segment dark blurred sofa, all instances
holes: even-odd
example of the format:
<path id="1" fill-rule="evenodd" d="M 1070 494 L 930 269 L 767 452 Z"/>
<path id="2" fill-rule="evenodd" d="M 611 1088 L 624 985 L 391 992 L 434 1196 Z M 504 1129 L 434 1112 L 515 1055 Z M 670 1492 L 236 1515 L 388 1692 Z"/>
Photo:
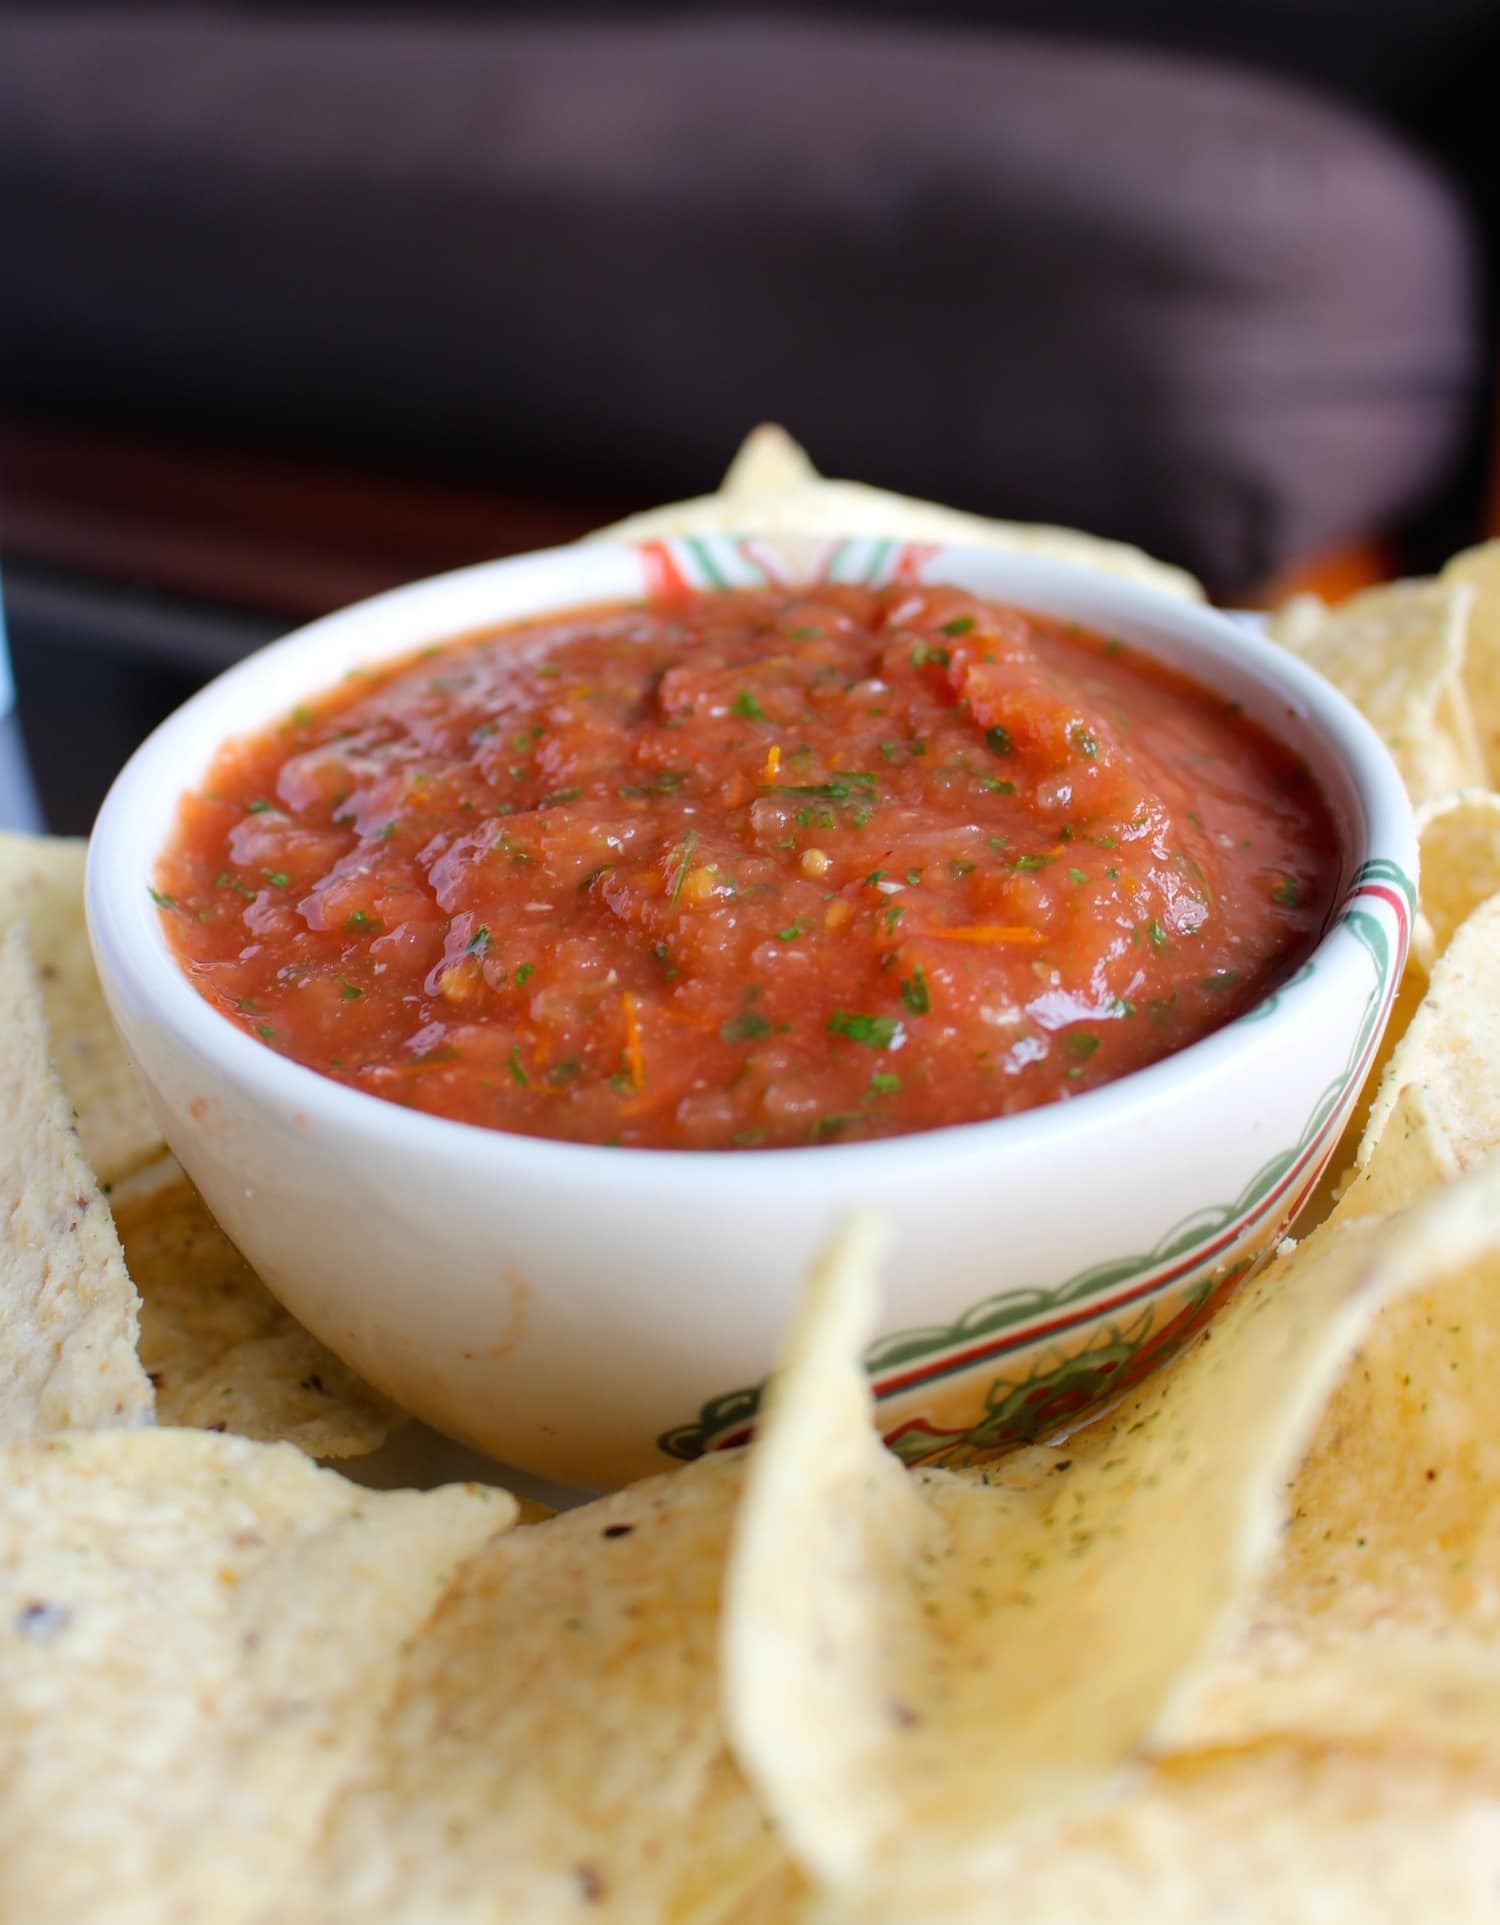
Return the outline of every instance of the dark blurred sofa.
<path id="1" fill-rule="evenodd" d="M 1476 526 L 1489 410 L 1496 7 L 1458 0 L 1380 11 L 1339 0 L 1228 5 L 829 4 L 784 10 L 548 5 L 5 4 L 0 0 L 0 551 L 21 601 L 116 586 L 283 619 L 402 574 L 571 532 L 602 513 L 709 486 L 749 424 L 782 419 L 825 467 L 1002 515 L 1069 522 L 1143 543 L 1234 596 L 1339 541 L 1392 533 L 1415 555 Z"/>

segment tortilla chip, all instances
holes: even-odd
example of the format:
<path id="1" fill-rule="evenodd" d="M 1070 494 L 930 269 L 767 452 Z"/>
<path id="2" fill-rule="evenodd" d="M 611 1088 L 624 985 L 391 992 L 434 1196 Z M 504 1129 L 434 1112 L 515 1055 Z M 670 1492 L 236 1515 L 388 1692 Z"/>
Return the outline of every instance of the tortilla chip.
<path id="1" fill-rule="evenodd" d="M 1290 1491 L 1290 1524 L 1249 1630 L 1234 1652 L 1205 1678 L 1173 1737 L 1233 1744 L 1266 1737 L 1379 1739 L 1398 1733 L 1411 1742 L 1482 1751 L 1500 1769 L 1500 1397 L 1500 1317 L 1500 1159 L 1491 1157 L 1469 1176 L 1377 1228 L 1389 1243 L 1385 1265 L 1406 1271 L 1408 1293 L 1387 1304 L 1372 1324 L 1338 1387 Z"/>
<path id="2" fill-rule="evenodd" d="M 1467 789 L 1439 796 L 1418 809 L 1416 819 L 1420 841 L 1421 907 L 1417 938 L 1425 965 L 1430 970 L 1462 922 L 1486 899 L 1500 892 L 1500 796 L 1488 790 Z"/>
<path id="3" fill-rule="evenodd" d="M 1356 1169 L 1333 1214 L 1342 1219 L 1393 1214 L 1461 1175 L 1460 1164 L 1424 1086 L 1415 1082 L 1404 1087 L 1373 1138 L 1364 1164 Z"/>
<path id="4" fill-rule="evenodd" d="M 1463 584 L 1400 582 L 1366 590 L 1330 611 L 1309 597 L 1298 598 L 1270 618 L 1268 634 L 1336 686 L 1365 715 L 1385 743 L 1414 801 L 1421 801 L 1448 789 L 1485 781 L 1485 767 L 1463 682 L 1468 625 L 1474 590 Z"/>
<path id="5" fill-rule="evenodd" d="M 1360 1173 L 1359 1156 L 1366 1137 L 1369 1119 L 1391 1059 L 1415 1016 L 1429 987 L 1428 972 L 1413 949 L 1409 954 L 1389 1020 L 1344 1129 L 1314 1193 L 1296 1219 L 1297 1235 L 1304 1237 L 1328 1217 Z"/>
<path id="6" fill-rule="evenodd" d="M 456 1487 L 425 1494 L 371 1494 L 311 1465 L 298 1451 L 183 1430 L 92 1434 L 11 1447 L 0 1463 L 0 1916 L 34 1925 L 105 1925 L 173 1919 L 216 1925 L 280 1916 L 334 1788 L 365 1748 L 392 1686 L 401 1653 L 466 1557 L 511 1519 L 509 1499 L 499 1492 Z"/>
<path id="7" fill-rule="evenodd" d="M 934 1865 L 986 1855 L 1018 1827 L 1099 1792 L 1160 1719 L 1235 1615 L 1276 1546 L 1282 1487 L 1381 1292 L 1409 1283 L 1410 1238 L 1388 1258 L 1386 1225 L 1349 1223 L 1279 1258 L 1226 1307 L 1197 1349 L 1062 1447 L 1031 1449 L 981 1472 L 924 1472 L 900 1486 L 874 1432 L 858 1347 L 873 1325 L 866 1249 L 843 1247 L 819 1278 L 755 1443 L 726 1595 L 725 1718 L 738 1754 L 803 1869 L 829 1885 L 916 1894 Z"/>
<path id="8" fill-rule="evenodd" d="M 1115 1925 L 1410 1925 L 1441 1919 L 1445 1925 L 1489 1925 L 1495 1915 L 1495 1866 L 1500 1853 L 1500 1780 L 1494 1771 L 1395 1739 L 1379 1745 L 1283 1744 L 1172 1757 L 1144 1775 L 1115 1803 L 1076 1822 L 1049 1828 L 979 1876 L 936 1868 L 913 1911 L 905 1894 L 862 1894 L 858 1905 L 810 1904 L 789 1893 L 760 1916 L 784 1925 L 1034 1925 Z"/>
<path id="9" fill-rule="evenodd" d="M 589 535 L 590 541 L 635 542 L 689 534 L 881 536 L 912 542 L 974 546 L 1027 554 L 1131 580 L 1186 600 L 1203 600 L 1203 589 L 1189 574 L 1125 544 L 1050 526 L 997 521 L 856 483 L 823 480 L 784 430 L 767 425 L 755 430 L 734 460 L 718 493 L 640 513 Z"/>
<path id="10" fill-rule="evenodd" d="M 831 1246 L 814 1272 L 759 1423 L 729 1570 L 722 1659 L 725 1714 L 738 1759 L 775 1816 L 799 1861 L 830 1883 L 857 1876 L 885 1836 L 902 1826 L 908 1788 L 899 1772 L 882 1770 L 893 1731 L 920 1700 L 928 1643 L 909 1571 L 937 1536 L 935 1521 L 915 1482 L 883 1447 L 872 1427 L 872 1402 L 860 1356 L 875 1331 L 880 1233 L 867 1221 L 855 1223 Z"/>
<path id="11" fill-rule="evenodd" d="M 363 1768 L 341 1798 L 304 1878 L 301 1901 L 277 1913 L 278 1925 L 377 1917 L 385 1925 L 430 1925 L 433 1920 L 513 1920 L 540 1925 L 592 1916 L 687 1925 L 719 1920 L 782 1860 L 779 1846 L 724 1749 L 715 1677 L 721 1573 L 743 1469 L 739 1457 L 716 1455 L 500 1541 L 471 1562 L 406 1661 L 394 1706 L 366 1747 Z"/>
<path id="12" fill-rule="evenodd" d="M 8 1111 L 0 1152 L 0 1443 L 65 1428 L 150 1422 L 152 1387 L 136 1358 L 138 1303 L 106 1205 L 83 1156 L 69 1104 L 49 1060 L 42 1003 L 21 925 L 0 936 L 0 1056 Z"/>
<path id="13" fill-rule="evenodd" d="M 779 424 L 763 423 L 751 431 L 737 452 L 720 486 L 719 494 L 744 502 L 756 497 L 774 497 L 821 480 L 805 450 Z"/>
<path id="14" fill-rule="evenodd" d="M 42 989 L 57 1070 L 77 1116 L 85 1155 L 102 1184 L 110 1185 L 159 1154 L 163 1143 L 140 1083 L 114 1029 L 94 969 L 85 923 L 83 889 L 86 844 L 81 840 L 36 837 L 0 832 L 0 934 L 15 920 L 27 922 Z"/>
<path id="15" fill-rule="evenodd" d="M 1391 1055 L 1372 1105 L 1357 1159 L 1361 1169 L 1368 1166 L 1403 1090 L 1414 1083 L 1424 1087 L 1431 1112 L 1462 1170 L 1500 1145 L 1500 895 L 1487 901 L 1459 927 L 1434 968 L 1428 992 Z"/>
<path id="16" fill-rule="evenodd" d="M 1455 556 L 1443 570 L 1442 581 L 1466 586 L 1475 593 L 1465 671 L 1465 688 L 1486 763 L 1488 781 L 1500 783 L 1500 541 L 1491 541 Z"/>
<path id="17" fill-rule="evenodd" d="M 158 1419 L 165 1424 L 226 1431 L 262 1442 L 290 1441 L 312 1457 L 332 1459 L 374 1451 L 406 1418 L 321 1345 L 279 1305 L 219 1227 L 179 1166 L 169 1157 L 120 1188 L 113 1199 L 115 1220 L 131 1275 L 141 1294 L 139 1356 L 155 1387 Z"/>

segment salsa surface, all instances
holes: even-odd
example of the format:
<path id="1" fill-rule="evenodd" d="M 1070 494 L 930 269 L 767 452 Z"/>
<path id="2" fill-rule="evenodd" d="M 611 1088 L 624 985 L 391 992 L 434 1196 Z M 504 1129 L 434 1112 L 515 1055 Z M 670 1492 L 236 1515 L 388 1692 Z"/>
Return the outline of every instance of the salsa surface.
<path id="1" fill-rule="evenodd" d="M 201 791 L 186 797 L 155 890 L 178 962 L 204 997 L 267 1045 L 349 1086 L 442 1116 L 540 1137 L 690 1149 L 853 1142 L 1015 1112 L 1086 1091 L 1198 1040 L 1253 1004 L 1306 957 L 1330 915 L 1336 868 L 1334 827 L 1316 785 L 1296 760 L 1226 703 L 1119 642 L 943 589 L 830 587 L 813 591 L 736 591 L 581 611 L 470 637 L 361 673 L 265 734 L 226 745 Z"/>

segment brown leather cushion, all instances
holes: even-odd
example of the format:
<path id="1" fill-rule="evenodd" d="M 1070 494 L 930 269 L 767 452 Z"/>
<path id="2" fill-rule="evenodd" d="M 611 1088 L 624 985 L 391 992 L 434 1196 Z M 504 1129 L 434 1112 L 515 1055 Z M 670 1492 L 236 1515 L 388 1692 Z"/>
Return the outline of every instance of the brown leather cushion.
<path id="1" fill-rule="evenodd" d="M 1307 94 L 1206 64 L 1094 45 L 861 24 L 679 22 L 635 27 L 202 15 L 133 12 L 0 17 L 0 408 L 249 438 L 597 495 L 647 496 L 708 486 L 747 424 L 774 415 L 804 437 L 822 466 L 1004 514 L 1059 519 L 1136 539 L 1232 587 L 1335 537 L 1406 514 L 1444 481 L 1470 424 L 1479 376 L 1475 249 L 1464 204 L 1429 164 L 1373 125 Z"/>

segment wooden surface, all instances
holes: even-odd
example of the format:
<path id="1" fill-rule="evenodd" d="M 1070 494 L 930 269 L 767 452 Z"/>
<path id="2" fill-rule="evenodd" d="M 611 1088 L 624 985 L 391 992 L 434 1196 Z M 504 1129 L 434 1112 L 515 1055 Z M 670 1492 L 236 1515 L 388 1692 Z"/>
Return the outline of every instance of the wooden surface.
<path id="1" fill-rule="evenodd" d="M 381 477 L 313 462 L 0 421 L 0 554 L 171 594 L 301 620 L 405 581 L 463 564 L 571 540 L 641 504 L 615 501 L 555 503 L 506 492 Z"/>
<path id="2" fill-rule="evenodd" d="M 560 502 L 511 491 L 375 475 L 314 461 L 0 421 L 0 555 L 168 595 L 300 621 L 394 585 L 466 563 L 566 542 L 645 503 L 613 500 Z M 1267 608 L 1297 592 L 1312 591 L 1332 602 L 1400 571 L 1395 545 L 1372 538 L 1344 544 L 1231 597 L 1239 604 Z M 1500 535 L 1500 462 L 1497 458 L 1486 532 Z"/>

